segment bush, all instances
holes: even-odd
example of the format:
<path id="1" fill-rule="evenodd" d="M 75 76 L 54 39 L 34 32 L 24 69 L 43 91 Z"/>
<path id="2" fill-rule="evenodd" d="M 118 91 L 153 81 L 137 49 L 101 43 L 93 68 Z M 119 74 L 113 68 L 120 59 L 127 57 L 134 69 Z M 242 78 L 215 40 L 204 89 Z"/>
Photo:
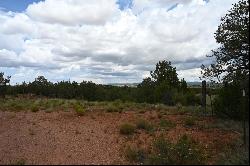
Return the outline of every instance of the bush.
<path id="1" fill-rule="evenodd" d="M 176 126 L 176 124 L 168 120 L 165 120 L 164 119 L 160 120 L 160 124 L 159 122 L 160 127 L 164 129 L 168 129 L 172 128 Z"/>
<path id="2" fill-rule="evenodd" d="M 153 144 L 153 150 L 154 150 L 152 154 L 150 154 L 147 160 L 147 164 L 158 165 L 171 165 L 175 164 L 180 165 L 201 164 L 203 164 L 204 158 L 203 153 L 198 145 L 190 138 L 185 135 L 180 138 L 176 144 L 172 144 L 167 140 L 162 137 L 158 138 Z"/>
<path id="3" fill-rule="evenodd" d="M 26 161 L 24 159 L 20 159 L 16 161 L 15 162 L 10 164 L 11 165 L 25 165 Z"/>
<path id="4" fill-rule="evenodd" d="M 115 104 L 108 103 L 108 105 L 106 107 L 106 111 L 109 112 L 118 112 L 119 110 L 118 106 L 113 105 Z"/>
<path id="5" fill-rule="evenodd" d="M 187 92 L 183 94 L 181 93 L 176 93 L 176 95 L 174 97 L 176 102 L 179 103 L 180 103 L 185 106 L 191 106 L 200 105 L 201 103 L 201 99 L 200 97 L 195 95 L 196 94 L 191 91 L 187 91 Z"/>
<path id="6" fill-rule="evenodd" d="M 141 119 L 137 121 L 136 124 L 137 129 L 142 129 L 148 131 L 152 131 L 153 129 L 153 128 L 152 124 L 151 124 L 145 120 Z"/>
<path id="7" fill-rule="evenodd" d="M 127 147 L 125 150 L 125 157 L 131 162 L 136 162 L 143 163 L 146 157 L 146 152 L 145 154 L 144 150 L 140 149 L 133 148 L 133 150 L 131 147 Z"/>
<path id="8" fill-rule="evenodd" d="M 24 106 L 20 103 L 16 103 L 13 105 L 13 109 L 16 111 L 19 111 L 24 109 Z M 18 101 L 17 100 L 17 102 L 18 102 Z"/>
<path id="9" fill-rule="evenodd" d="M 150 155 L 148 160 L 148 164 L 159 165 L 175 164 L 172 158 L 172 155 L 174 147 L 170 142 L 162 137 L 161 137 L 157 139 L 153 142 L 154 153 Z"/>
<path id="10" fill-rule="evenodd" d="M 74 109 L 76 113 L 80 116 L 84 115 L 86 111 L 81 103 L 78 102 L 74 104 Z"/>
<path id="11" fill-rule="evenodd" d="M 176 164 L 184 165 L 201 164 L 203 163 L 204 157 L 202 152 L 198 145 L 197 145 L 195 141 L 194 141 L 186 135 L 185 135 L 181 137 L 175 146 L 175 157 Z"/>
<path id="12" fill-rule="evenodd" d="M 233 84 L 228 84 L 221 88 L 217 97 L 216 96 L 213 103 L 214 107 L 214 110 L 216 115 L 221 118 L 228 118 L 233 119 L 240 120 L 245 116 L 247 119 L 249 116 L 249 97 L 245 96 L 246 100 L 244 101 L 242 96 L 242 92 L 239 85 L 235 83 L 231 83 Z M 248 112 L 247 113 L 247 115 L 244 115 L 244 111 Z"/>
<path id="13" fill-rule="evenodd" d="M 33 105 L 31 108 L 31 111 L 34 112 L 38 112 L 39 111 L 39 107 L 37 105 Z"/>
<path id="14" fill-rule="evenodd" d="M 194 126 L 196 124 L 195 119 L 194 117 L 189 117 L 187 118 L 186 118 L 184 123 L 185 123 L 186 126 Z"/>
<path id="15" fill-rule="evenodd" d="M 194 93 L 190 92 L 189 92 L 185 94 L 186 103 L 184 104 L 189 105 L 195 106 L 196 105 L 201 105 L 201 98 L 200 97 L 195 95 Z"/>
<path id="16" fill-rule="evenodd" d="M 135 131 L 135 126 L 134 126 L 130 124 L 129 124 L 125 123 L 127 124 L 122 124 L 120 127 L 120 133 L 124 135 L 130 135 L 134 133 Z"/>

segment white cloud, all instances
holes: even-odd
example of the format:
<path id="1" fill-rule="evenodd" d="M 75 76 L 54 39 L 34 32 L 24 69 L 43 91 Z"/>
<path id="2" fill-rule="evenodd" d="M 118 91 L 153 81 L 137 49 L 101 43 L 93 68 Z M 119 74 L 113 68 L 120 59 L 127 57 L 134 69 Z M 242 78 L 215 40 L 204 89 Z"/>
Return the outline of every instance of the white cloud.
<path id="1" fill-rule="evenodd" d="M 17 13 L 19 14 L 16 14 L 12 17 L 7 17 L 7 19 L 4 19 L 1 29 L 1 32 L 5 34 L 11 34 L 9 35 L 20 34 L 29 34 L 33 32 L 35 27 L 35 25 L 33 25 L 31 20 L 30 19 L 27 15 L 22 13 Z"/>
<path id="2" fill-rule="evenodd" d="M 47 0 L 29 5 L 26 11 L 22 13 L 11 13 L 0 12 L 0 66 L 6 70 L 10 67 L 17 67 L 17 73 L 11 77 L 15 80 L 23 81 L 20 76 L 25 70 L 30 71 L 29 79 L 33 78 L 39 74 L 43 74 L 50 80 L 56 80 L 69 79 L 78 81 L 87 80 L 97 81 L 97 83 L 120 82 L 137 82 L 141 81 L 143 77 L 148 76 L 150 70 L 154 70 L 154 65 L 160 60 L 168 60 L 173 62 L 173 65 L 177 67 L 179 76 L 191 81 L 199 79 L 199 66 L 203 63 L 209 63 L 205 55 L 217 46 L 213 36 L 216 29 L 220 22 L 220 18 L 231 8 L 231 4 L 238 0 L 212 0 L 207 3 L 202 0 L 157 0 L 153 1 L 145 0 L 134 0 L 134 5 L 132 9 L 120 11 L 114 0 Z M 166 10 L 176 3 L 180 4 L 172 10 L 168 11 Z"/>
<path id="3" fill-rule="evenodd" d="M 53 24 L 56 23 L 67 25 L 71 25 L 92 24 L 103 24 L 109 19 L 117 12 L 119 12 L 117 5 L 114 0 L 58 0 L 47 0 L 45 1 L 40 1 L 39 3 L 35 3 L 31 5 L 29 5 L 26 11 L 29 16 L 33 19 L 40 21 L 42 21 Z"/>

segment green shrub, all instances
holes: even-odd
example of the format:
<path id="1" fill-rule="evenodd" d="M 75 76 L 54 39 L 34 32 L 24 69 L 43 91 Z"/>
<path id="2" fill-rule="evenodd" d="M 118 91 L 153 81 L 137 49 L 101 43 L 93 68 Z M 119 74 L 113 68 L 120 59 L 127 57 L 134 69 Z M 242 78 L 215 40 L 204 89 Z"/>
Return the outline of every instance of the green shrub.
<path id="1" fill-rule="evenodd" d="M 161 138 L 157 138 L 154 142 L 153 145 L 155 149 L 155 150 L 157 153 L 166 155 L 171 152 L 168 150 L 173 149 L 172 144 L 167 140 L 163 137 L 159 137 Z"/>
<path id="2" fill-rule="evenodd" d="M 46 113 L 50 113 L 54 111 L 54 108 L 52 107 L 50 107 L 46 109 L 45 110 Z"/>
<path id="3" fill-rule="evenodd" d="M 191 138 L 186 135 L 185 135 L 181 137 L 175 146 L 175 159 L 177 163 L 177 164 L 184 165 L 201 164 L 203 164 L 204 157 L 200 147 L 196 144 L 196 142 L 191 139 Z"/>
<path id="4" fill-rule="evenodd" d="M 39 107 L 37 105 L 33 105 L 31 108 L 31 111 L 34 112 L 38 112 L 39 111 Z"/>
<path id="5" fill-rule="evenodd" d="M 122 124 L 120 127 L 120 133 L 124 135 L 130 135 L 134 133 L 135 131 L 135 126 L 130 124 L 124 123 L 126 124 Z"/>
<path id="6" fill-rule="evenodd" d="M 184 123 L 186 124 L 184 125 L 191 127 L 189 126 L 193 126 L 197 123 L 195 121 L 197 120 L 193 117 L 188 117 L 189 118 L 186 118 Z"/>
<path id="7" fill-rule="evenodd" d="M 199 96 L 196 96 L 194 92 L 190 91 L 185 92 L 184 94 L 180 93 L 176 93 L 174 97 L 175 97 L 175 101 L 178 103 L 180 103 L 185 106 L 192 106 L 199 105 L 201 104 L 201 100 Z"/>
<path id="8" fill-rule="evenodd" d="M 167 140 L 162 137 L 158 138 L 153 142 L 153 151 L 148 157 L 145 162 L 148 165 L 168 165 L 175 164 L 173 160 L 173 159 L 172 155 L 174 151 L 172 150 L 174 149 L 173 144 L 172 144 Z"/>
<path id="9" fill-rule="evenodd" d="M 146 157 L 146 152 L 145 154 L 144 150 L 140 149 L 133 148 L 133 150 L 130 146 L 126 148 L 125 151 L 125 157 L 131 162 L 136 162 L 143 163 Z"/>
<path id="10" fill-rule="evenodd" d="M 200 147 L 190 138 L 185 135 L 180 138 L 176 144 L 173 144 L 167 140 L 162 137 L 156 139 L 154 143 L 153 144 L 153 151 L 146 160 L 147 165 L 148 164 L 157 165 L 171 165 L 175 164 L 180 165 L 201 164 L 203 164 L 204 160 L 205 159 Z"/>
<path id="11" fill-rule="evenodd" d="M 106 111 L 109 112 L 118 112 L 119 110 L 118 106 L 116 106 L 113 104 L 109 103 L 106 107 Z"/>
<path id="12" fill-rule="evenodd" d="M 166 129 L 174 128 L 176 125 L 174 122 L 167 120 L 161 119 L 159 124 L 161 128 Z"/>
<path id="13" fill-rule="evenodd" d="M 26 161 L 24 159 L 20 159 L 16 161 L 15 162 L 10 164 L 11 165 L 25 165 Z"/>
<path id="14" fill-rule="evenodd" d="M 213 102 L 213 108 L 215 112 L 216 115 L 221 118 L 228 118 L 237 120 L 241 120 L 244 117 L 249 118 L 249 96 L 245 96 L 245 101 L 242 96 L 242 91 L 240 87 L 241 86 L 236 83 L 231 83 L 233 84 L 228 84 L 221 88 L 218 94 L 215 98 Z M 246 116 L 244 113 L 246 110 Z M 246 94 L 248 94 L 247 91 Z"/>
<path id="15" fill-rule="evenodd" d="M 13 105 L 13 109 L 17 111 L 23 110 L 24 108 L 22 104 L 18 103 L 17 103 Z M 18 101 L 17 100 L 17 102 L 18 102 Z"/>
<path id="16" fill-rule="evenodd" d="M 233 142 L 233 143 L 228 146 L 224 147 L 222 152 L 218 153 L 218 161 L 216 161 L 216 164 L 221 165 L 249 165 L 249 147 L 247 148 L 242 147 L 243 143 L 243 140 L 240 138 L 239 138 Z"/>
<path id="17" fill-rule="evenodd" d="M 137 121 L 136 124 L 137 129 L 142 129 L 148 131 L 152 131 L 153 129 L 153 125 L 147 121 L 142 119 L 141 119 Z"/>
<path id="18" fill-rule="evenodd" d="M 79 102 L 78 102 L 74 104 L 74 109 L 76 113 L 80 116 L 84 115 L 86 111 L 84 108 L 84 106 Z"/>

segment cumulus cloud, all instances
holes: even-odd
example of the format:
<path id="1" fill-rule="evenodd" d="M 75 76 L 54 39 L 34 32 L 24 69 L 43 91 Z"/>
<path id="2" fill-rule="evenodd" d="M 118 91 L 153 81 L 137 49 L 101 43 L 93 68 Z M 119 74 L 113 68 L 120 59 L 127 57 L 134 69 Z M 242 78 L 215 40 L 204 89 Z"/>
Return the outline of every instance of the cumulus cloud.
<path id="1" fill-rule="evenodd" d="M 114 0 L 59 0 L 45 0 L 47 1 L 42 1 L 33 4 L 28 7 L 26 11 L 27 15 L 36 20 L 54 24 L 57 23 L 66 25 L 70 25 L 93 24 L 103 24 L 117 12 L 119 12 L 118 7 Z"/>
<path id="2" fill-rule="evenodd" d="M 15 73 L 12 77 L 14 81 L 19 82 L 23 80 L 32 80 L 38 75 L 45 75 L 48 79 L 56 81 L 70 78 L 75 81 L 90 80 L 98 83 L 121 82 L 140 82 L 142 78 L 149 75 L 149 71 L 154 69 L 154 65 L 160 60 L 169 60 L 178 69 L 179 76 L 191 81 L 199 80 L 200 73 L 199 68 L 201 64 L 208 64 L 211 62 L 204 56 L 217 46 L 213 36 L 216 29 L 220 22 L 220 18 L 231 8 L 231 4 L 237 2 L 237 0 L 213 0 L 209 1 L 199 0 L 134 0 L 132 5 L 121 10 L 115 0 L 46 0 L 36 3 L 30 4 L 25 11 L 21 13 L 9 12 L 0 11 L 0 68 L 7 72 L 11 69 L 15 67 Z M 30 75 L 23 79 L 22 72 L 30 72 Z"/>

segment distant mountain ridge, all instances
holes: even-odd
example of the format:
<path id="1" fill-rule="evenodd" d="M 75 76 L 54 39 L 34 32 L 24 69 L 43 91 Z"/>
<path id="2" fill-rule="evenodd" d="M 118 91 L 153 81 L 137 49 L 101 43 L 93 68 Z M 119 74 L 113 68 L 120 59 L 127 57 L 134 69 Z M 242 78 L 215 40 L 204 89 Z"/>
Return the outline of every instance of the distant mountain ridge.
<path id="1" fill-rule="evenodd" d="M 105 85 L 109 85 L 121 87 L 125 86 L 132 87 L 136 87 L 141 83 L 109 83 Z M 202 86 L 202 82 L 195 81 L 197 82 L 193 81 L 195 82 L 187 82 L 187 86 L 190 87 L 201 87 Z M 207 82 L 207 86 L 211 86 L 211 83 L 209 82 Z"/>

